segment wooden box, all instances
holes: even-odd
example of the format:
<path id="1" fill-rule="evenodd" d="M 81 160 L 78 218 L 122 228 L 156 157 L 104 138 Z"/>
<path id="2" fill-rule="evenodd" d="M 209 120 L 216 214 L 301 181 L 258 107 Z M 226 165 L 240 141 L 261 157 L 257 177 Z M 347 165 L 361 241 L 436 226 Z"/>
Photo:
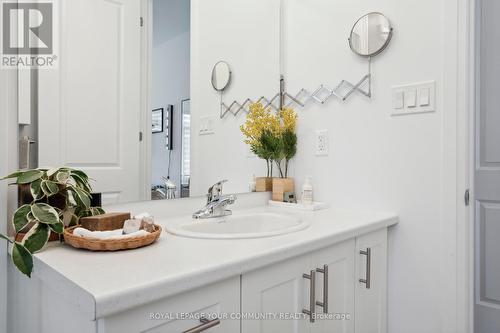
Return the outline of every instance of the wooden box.
<path id="1" fill-rule="evenodd" d="M 275 201 L 283 202 L 283 196 L 285 192 L 294 192 L 295 190 L 294 183 L 294 179 L 292 178 L 273 178 L 272 193 L 272 200 Z"/>
<path id="2" fill-rule="evenodd" d="M 256 180 L 256 192 L 265 192 L 272 191 L 273 182 L 273 178 L 271 177 L 257 177 Z"/>
<path id="3" fill-rule="evenodd" d="M 106 231 L 119 229 L 123 228 L 123 225 L 125 221 L 131 218 L 131 213 L 107 213 L 105 214 L 88 217 L 81 218 L 79 222 L 82 227 L 89 230 L 94 231 Z"/>

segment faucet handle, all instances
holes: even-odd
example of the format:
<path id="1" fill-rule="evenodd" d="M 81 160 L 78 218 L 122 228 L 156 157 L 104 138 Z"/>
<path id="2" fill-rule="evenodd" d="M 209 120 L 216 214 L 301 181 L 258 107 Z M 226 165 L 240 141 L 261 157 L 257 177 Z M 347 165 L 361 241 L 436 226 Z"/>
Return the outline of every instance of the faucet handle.
<path id="1" fill-rule="evenodd" d="M 227 182 L 229 180 L 225 179 L 218 182 L 213 185 L 208 189 L 207 200 L 208 203 L 214 200 L 215 199 L 219 198 L 222 192 L 222 190 L 223 184 Z"/>

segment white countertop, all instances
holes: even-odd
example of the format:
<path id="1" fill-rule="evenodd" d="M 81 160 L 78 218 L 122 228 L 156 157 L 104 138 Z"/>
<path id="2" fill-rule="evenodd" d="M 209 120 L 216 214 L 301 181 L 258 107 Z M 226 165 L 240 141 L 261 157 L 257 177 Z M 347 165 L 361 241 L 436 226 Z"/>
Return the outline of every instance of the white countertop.
<path id="1" fill-rule="evenodd" d="M 35 255 L 34 275 L 56 288 L 65 299 L 73 304 L 91 320 L 113 314 L 220 280 L 234 276 L 305 253 L 313 251 L 362 234 L 390 226 L 398 222 L 398 216 L 392 213 L 348 211 L 330 208 L 331 209 L 310 212 L 296 211 L 311 224 L 307 229 L 293 233 L 274 237 L 238 240 L 221 240 L 184 238 L 163 232 L 158 242 L 148 247 L 128 251 L 110 252 L 93 252 L 75 249 L 63 244 L 51 244 L 41 252 Z M 138 206 L 121 205 L 120 210 L 129 207 L 133 213 L 138 213 Z M 169 222 L 169 218 L 157 218 L 156 222 L 162 225 Z M 280 208 L 265 208 L 275 210 Z"/>

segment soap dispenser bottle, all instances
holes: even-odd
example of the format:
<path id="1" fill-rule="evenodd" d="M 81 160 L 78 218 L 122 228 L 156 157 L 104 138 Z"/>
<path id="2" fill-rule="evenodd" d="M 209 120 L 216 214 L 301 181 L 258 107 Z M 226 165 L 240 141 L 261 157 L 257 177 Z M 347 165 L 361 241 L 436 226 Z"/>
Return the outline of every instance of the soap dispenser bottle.
<path id="1" fill-rule="evenodd" d="M 304 183 L 302 187 L 302 197 L 301 195 L 302 204 L 309 205 L 313 204 L 313 189 L 311 181 L 311 176 L 306 176 Z"/>

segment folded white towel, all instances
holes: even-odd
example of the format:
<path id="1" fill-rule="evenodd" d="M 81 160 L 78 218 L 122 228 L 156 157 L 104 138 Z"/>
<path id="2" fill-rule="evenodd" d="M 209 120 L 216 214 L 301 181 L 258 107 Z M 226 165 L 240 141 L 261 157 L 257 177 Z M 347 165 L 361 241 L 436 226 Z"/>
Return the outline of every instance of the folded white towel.
<path id="1" fill-rule="evenodd" d="M 142 213 L 141 213 L 137 215 L 134 216 L 134 220 L 135 219 L 141 220 L 146 217 L 151 217 L 151 216 L 148 212 L 144 212 Z"/>
<path id="2" fill-rule="evenodd" d="M 105 239 L 119 239 L 136 237 L 140 236 L 144 236 L 150 234 L 150 233 L 144 230 L 140 230 L 129 234 L 118 235 L 116 236 L 111 236 Z"/>
<path id="3" fill-rule="evenodd" d="M 124 234 L 122 229 L 118 229 L 109 231 L 91 231 L 87 229 L 79 227 L 74 229 L 73 234 L 76 235 L 83 237 L 90 237 L 94 238 L 105 239 L 112 236 L 116 236 Z"/>
<path id="4" fill-rule="evenodd" d="M 108 231 L 91 231 L 84 228 L 78 227 L 73 230 L 73 234 L 82 237 L 102 239 L 118 239 L 142 236 L 149 234 L 146 230 L 141 230 L 128 234 L 123 235 L 123 229 L 119 229 Z"/>

